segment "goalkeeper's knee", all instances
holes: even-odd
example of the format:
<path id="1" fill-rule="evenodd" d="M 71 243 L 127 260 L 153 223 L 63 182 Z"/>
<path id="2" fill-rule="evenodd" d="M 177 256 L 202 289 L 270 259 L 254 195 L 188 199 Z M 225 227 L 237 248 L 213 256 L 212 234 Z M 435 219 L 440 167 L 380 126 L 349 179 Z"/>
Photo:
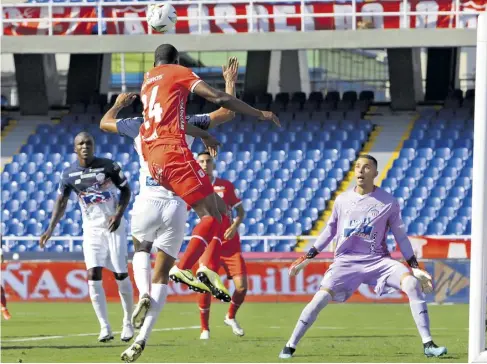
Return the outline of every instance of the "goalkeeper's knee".
<path id="1" fill-rule="evenodd" d="M 411 275 L 407 275 L 402 281 L 401 286 L 402 290 L 410 299 L 415 300 L 422 299 L 423 295 L 421 288 L 421 285 L 418 279 Z"/>

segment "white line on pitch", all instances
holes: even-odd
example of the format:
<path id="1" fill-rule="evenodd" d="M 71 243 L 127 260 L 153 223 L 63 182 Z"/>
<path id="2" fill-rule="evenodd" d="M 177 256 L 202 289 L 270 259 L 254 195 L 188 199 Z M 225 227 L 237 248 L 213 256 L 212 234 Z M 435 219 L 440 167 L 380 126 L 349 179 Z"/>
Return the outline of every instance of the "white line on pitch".
<path id="1" fill-rule="evenodd" d="M 37 341 L 57 339 L 72 337 L 95 336 L 100 334 L 98 333 L 84 333 L 82 334 L 78 334 L 60 335 L 56 336 L 34 337 L 22 338 L 18 339 L 2 340 L 2 343 L 13 342 L 22 342 Z M 154 329 L 151 331 L 155 332 L 170 331 L 175 331 L 191 329 L 199 329 L 201 326 L 190 326 L 188 327 L 182 327 L 168 328 Z M 120 334 L 122 331 L 114 331 L 113 334 Z"/>

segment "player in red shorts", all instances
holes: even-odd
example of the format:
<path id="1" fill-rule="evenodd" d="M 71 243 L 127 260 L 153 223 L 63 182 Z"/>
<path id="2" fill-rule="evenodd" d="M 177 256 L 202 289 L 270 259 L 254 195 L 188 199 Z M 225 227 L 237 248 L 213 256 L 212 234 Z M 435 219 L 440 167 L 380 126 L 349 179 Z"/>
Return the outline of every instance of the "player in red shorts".
<path id="1" fill-rule="evenodd" d="M 247 274 L 246 265 L 241 252 L 240 240 L 238 232 L 238 228 L 245 216 L 245 212 L 240 199 L 236 196 L 234 184 L 227 180 L 213 177 L 214 163 L 213 159 L 209 152 L 200 152 L 197 158 L 198 163 L 210 178 L 215 192 L 222 198 L 226 205 L 228 210 L 227 214 L 231 217 L 233 208 L 237 211 L 237 216 L 230 225 L 230 218 L 225 227 L 224 239 L 222 245 L 222 249 L 219 263 L 224 269 L 229 279 L 234 280 L 235 291 L 231 299 L 230 307 L 224 321 L 226 325 L 231 327 L 234 334 L 238 336 L 243 336 L 244 332 L 235 319 L 236 312 L 244 301 L 247 290 Z M 209 316 L 210 312 L 211 296 L 207 293 L 199 296 L 199 302 L 201 329 L 200 339 L 206 340 L 210 338 L 209 327 Z M 206 262 L 209 258 L 206 253 L 200 258 L 200 263 L 206 264 Z"/>
<path id="2" fill-rule="evenodd" d="M 272 112 L 260 111 L 224 92 L 212 88 L 189 69 L 179 65 L 179 54 L 175 47 L 164 43 L 155 50 L 154 68 L 147 72 L 141 90 L 141 97 L 144 108 L 143 114 L 145 120 L 140 129 L 143 155 L 148 164 L 152 177 L 162 186 L 180 196 L 200 216 L 200 223 L 194 228 L 188 249 L 178 265 L 178 278 L 189 286 L 194 279 L 191 269 L 206 248 L 208 256 L 216 261 L 224 233 L 221 227 L 226 218 L 220 214 L 211 182 L 205 172 L 199 167 L 185 141 L 186 117 L 186 103 L 189 92 L 193 92 L 209 101 L 232 111 L 249 115 L 264 120 L 270 120 L 279 125 L 279 120 Z M 219 299 L 229 301 L 230 297 L 218 274 L 203 265 L 197 270 L 197 278 L 205 284 L 213 295 Z"/>

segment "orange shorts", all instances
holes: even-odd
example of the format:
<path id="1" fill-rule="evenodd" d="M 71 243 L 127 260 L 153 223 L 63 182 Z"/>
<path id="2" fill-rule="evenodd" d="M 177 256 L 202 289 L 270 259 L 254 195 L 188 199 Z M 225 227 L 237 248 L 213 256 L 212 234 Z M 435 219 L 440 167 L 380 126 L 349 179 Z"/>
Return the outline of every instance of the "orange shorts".
<path id="1" fill-rule="evenodd" d="M 192 206 L 197 202 L 214 193 L 213 187 L 209 178 L 196 161 L 190 149 L 179 145 L 158 145 L 149 153 L 148 162 L 149 169 L 152 176 L 160 185 L 176 194 L 184 200 L 188 205 Z"/>
<path id="2" fill-rule="evenodd" d="M 240 251 L 236 251 L 231 253 L 222 252 L 220 259 L 221 265 L 225 271 L 229 279 L 238 276 L 246 275 L 247 273 L 246 265 L 241 252 Z"/>

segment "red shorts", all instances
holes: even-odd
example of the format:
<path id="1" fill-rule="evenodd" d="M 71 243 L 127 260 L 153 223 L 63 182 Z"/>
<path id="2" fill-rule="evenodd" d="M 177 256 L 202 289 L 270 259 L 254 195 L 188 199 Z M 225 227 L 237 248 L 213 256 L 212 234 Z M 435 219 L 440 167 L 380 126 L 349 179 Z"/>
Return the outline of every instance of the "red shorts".
<path id="1" fill-rule="evenodd" d="M 229 279 L 238 276 L 246 275 L 247 273 L 246 265 L 241 252 L 236 250 L 235 252 L 231 253 L 222 252 L 220 259 L 221 265 L 225 271 Z"/>
<path id="2" fill-rule="evenodd" d="M 184 200 L 188 205 L 192 206 L 197 202 L 214 193 L 213 187 L 209 178 L 196 161 L 190 149 L 179 145 L 158 145 L 149 153 L 148 162 L 149 169 L 152 176 L 161 186 L 173 192 Z"/>

